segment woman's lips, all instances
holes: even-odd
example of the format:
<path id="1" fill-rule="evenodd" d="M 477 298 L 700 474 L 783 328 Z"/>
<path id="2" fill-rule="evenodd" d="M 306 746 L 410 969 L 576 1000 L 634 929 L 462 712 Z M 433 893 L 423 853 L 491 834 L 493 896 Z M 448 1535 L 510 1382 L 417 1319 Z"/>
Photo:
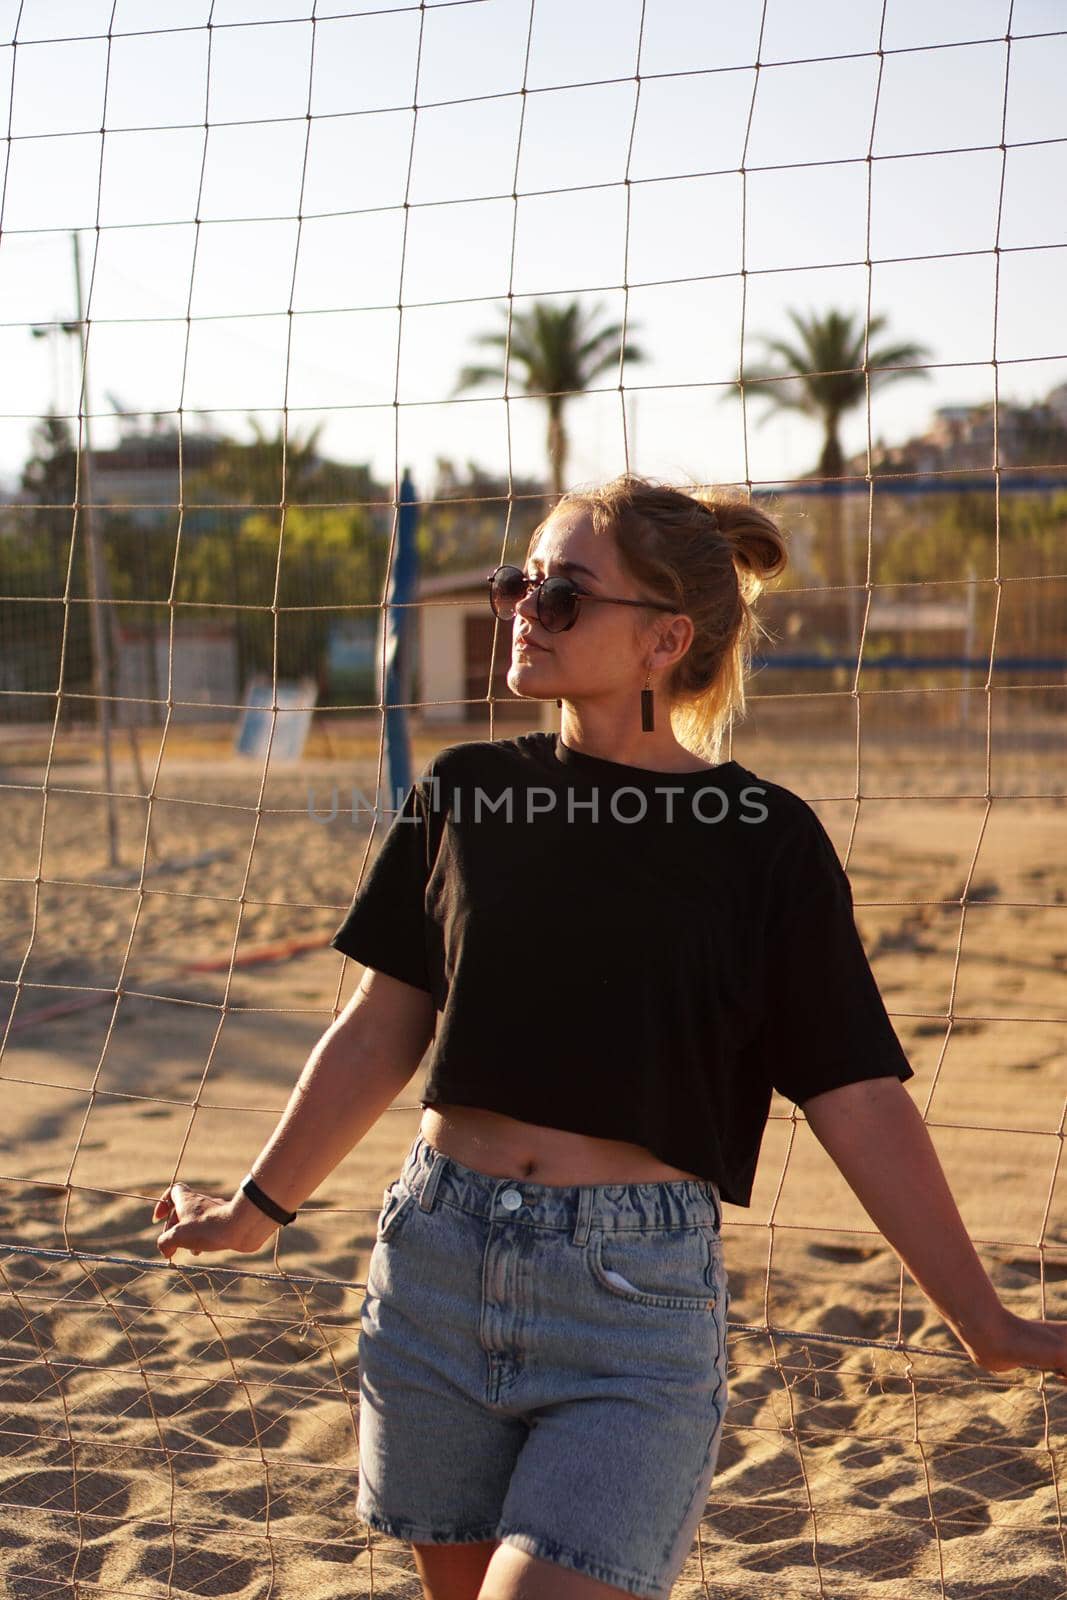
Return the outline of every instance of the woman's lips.
<path id="1" fill-rule="evenodd" d="M 545 648 L 538 645 L 528 638 L 523 637 L 515 640 L 515 650 L 541 650 Z"/>

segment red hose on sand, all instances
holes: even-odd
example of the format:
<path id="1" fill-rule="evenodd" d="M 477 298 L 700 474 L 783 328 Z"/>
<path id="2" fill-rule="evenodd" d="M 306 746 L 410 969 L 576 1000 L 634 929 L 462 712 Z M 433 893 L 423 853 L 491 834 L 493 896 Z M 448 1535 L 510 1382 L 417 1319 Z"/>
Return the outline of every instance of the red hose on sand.
<path id="1" fill-rule="evenodd" d="M 237 968 L 286 959 L 307 950 L 320 949 L 328 945 L 329 939 L 318 936 L 288 940 L 247 951 L 233 959 L 232 965 Z M 36 1024 L 60 1016 L 86 1009 L 114 998 L 115 990 L 101 990 L 66 1002 L 57 1002 L 32 1012 L 12 1024 L 9 1033 L 15 1033 Z M 230 957 L 219 957 L 184 963 L 177 970 L 176 976 L 184 973 L 217 970 L 230 967 Z"/>

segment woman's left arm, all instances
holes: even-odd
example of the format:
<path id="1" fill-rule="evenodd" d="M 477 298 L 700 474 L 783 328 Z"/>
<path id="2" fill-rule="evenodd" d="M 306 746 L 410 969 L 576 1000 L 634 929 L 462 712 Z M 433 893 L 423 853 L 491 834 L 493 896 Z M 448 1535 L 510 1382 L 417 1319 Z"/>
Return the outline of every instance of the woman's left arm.
<path id="1" fill-rule="evenodd" d="M 994 1372 L 1020 1366 L 1052 1370 L 1067 1379 L 1067 1321 L 1030 1320 L 1014 1315 L 1002 1304 L 968 1236 L 920 1112 L 897 1077 L 861 1081 L 822 1093 L 805 1101 L 802 1108 L 807 1121 L 881 1232 L 977 1364 Z"/>

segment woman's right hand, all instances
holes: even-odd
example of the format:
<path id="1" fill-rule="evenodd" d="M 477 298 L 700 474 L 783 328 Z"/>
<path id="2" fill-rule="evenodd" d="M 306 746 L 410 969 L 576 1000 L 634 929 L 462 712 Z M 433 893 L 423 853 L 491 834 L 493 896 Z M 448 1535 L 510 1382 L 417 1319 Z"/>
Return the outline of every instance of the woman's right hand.
<path id="1" fill-rule="evenodd" d="M 209 1251 L 231 1251 L 241 1253 L 253 1253 L 259 1250 L 276 1231 L 277 1225 L 263 1213 L 250 1214 L 255 1209 L 243 1194 L 230 1199 L 204 1194 L 177 1180 L 168 1188 L 154 1206 L 152 1221 L 165 1220 L 167 1225 L 155 1241 L 161 1254 L 169 1260 L 179 1248 L 188 1249 L 194 1256 Z"/>

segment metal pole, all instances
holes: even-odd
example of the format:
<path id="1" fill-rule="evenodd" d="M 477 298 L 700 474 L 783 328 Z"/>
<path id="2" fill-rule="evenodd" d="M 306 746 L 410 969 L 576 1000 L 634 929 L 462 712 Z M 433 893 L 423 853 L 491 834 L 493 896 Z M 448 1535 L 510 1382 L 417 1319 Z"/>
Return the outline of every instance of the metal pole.
<path id="1" fill-rule="evenodd" d="M 972 561 L 967 567 L 967 584 L 966 615 L 964 639 L 964 655 L 969 663 L 974 653 L 976 637 L 976 570 Z M 966 733 L 969 723 L 969 706 L 972 675 L 970 665 L 964 669 L 962 680 L 963 685 L 959 703 L 960 707 L 960 727 Z"/>
<path id="2" fill-rule="evenodd" d="M 120 865 L 112 758 L 110 687 L 107 669 L 107 632 L 100 604 L 110 599 L 106 568 L 98 543 L 92 511 L 93 489 L 86 330 L 84 320 L 78 231 L 74 230 L 71 236 L 73 244 L 77 323 L 81 361 L 79 408 L 84 427 L 84 448 L 78 482 L 83 486 L 76 500 L 76 517 L 79 511 L 84 515 L 87 556 L 87 575 L 94 688 L 102 746 L 107 815 L 109 865 Z"/>
<path id="3" fill-rule="evenodd" d="M 858 653 L 859 633 L 859 597 L 856 589 L 855 556 L 853 538 L 851 502 L 853 497 L 846 492 L 843 485 L 834 485 L 833 500 L 837 525 L 837 537 L 840 542 L 842 580 L 846 587 L 846 609 L 848 636 L 847 649 L 849 654 Z"/>

